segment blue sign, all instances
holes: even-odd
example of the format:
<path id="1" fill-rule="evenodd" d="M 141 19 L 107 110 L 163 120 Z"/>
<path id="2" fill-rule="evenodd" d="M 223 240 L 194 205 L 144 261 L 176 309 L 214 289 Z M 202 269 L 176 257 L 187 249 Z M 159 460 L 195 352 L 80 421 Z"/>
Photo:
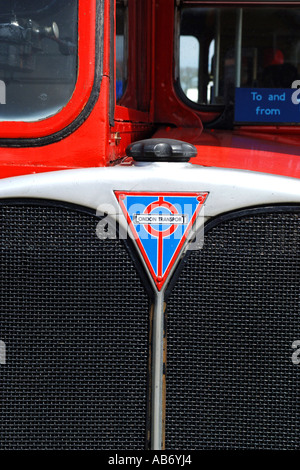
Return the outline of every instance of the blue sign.
<path id="1" fill-rule="evenodd" d="M 235 95 L 235 122 L 246 123 L 300 123 L 300 100 L 297 99 L 300 93 L 299 89 L 286 88 L 288 89 L 268 88 L 236 88 Z"/>

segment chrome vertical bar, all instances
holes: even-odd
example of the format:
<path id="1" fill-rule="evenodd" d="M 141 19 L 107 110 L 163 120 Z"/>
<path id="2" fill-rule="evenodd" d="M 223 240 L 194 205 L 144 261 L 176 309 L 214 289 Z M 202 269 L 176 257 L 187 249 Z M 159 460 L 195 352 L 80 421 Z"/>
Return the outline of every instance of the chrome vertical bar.
<path id="1" fill-rule="evenodd" d="M 151 446 L 152 450 L 162 450 L 162 424 L 163 412 L 162 408 L 163 404 L 163 343 L 164 321 L 164 292 L 158 292 L 155 298 L 153 320 L 153 337 L 152 358 L 153 362 L 152 375 L 152 407 Z"/>

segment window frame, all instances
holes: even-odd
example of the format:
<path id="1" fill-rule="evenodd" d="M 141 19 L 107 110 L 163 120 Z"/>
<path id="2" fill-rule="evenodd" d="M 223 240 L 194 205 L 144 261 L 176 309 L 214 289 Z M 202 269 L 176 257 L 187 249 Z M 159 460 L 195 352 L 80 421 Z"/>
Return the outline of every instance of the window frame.
<path id="1" fill-rule="evenodd" d="M 41 120 L 28 122 L 24 121 L 0 121 L 0 139 L 35 139 L 50 136 L 62 130 L 75 121 L 85 108 L 91 95 L 94 83 L 95 73 L 96 33 L 95 25 L 97 8 L 104 0 L 95 0 L 89 1 L 87 10 L 87 2 L 83 0 L 78 0 L 78 66 L 76 84 L 72 96 L 66 105 L 57 113 Z"/>
<path id="2" fill-rule="evenodd" d="M 238 0 L 234 1 L 210 0 L 211 1 L 193 0 L 178 0 L 175 9 L 175 25 L 174 32 L 175 36 L 174 43 L 174 59 L 175 64 L 174 69 L 174 89 L 179 99 L 192 110 L 196 112 L 206 114 L 215 113 L 220 115 L 211 121 L 208 121 L 206 127 L 213 127 L 219 120 L 229 107 L 224 104 L 199 104 L 189 99 L 182 89 L 180 82 L 180 70 L 179 66 L 180 48 L 180 27 L 181 11 L 187 7 L 220 8 L 230 8 L 234 9 L 241 8 L 263 8 L 267 7 L 274 8 L 300 8 L 300 0 L 284 1 L 279 1 L 263 0 L 259 3 L 255 0 L 242 2 Z M 278 124 L 270 123 L 246 123 L 246 127 L 255 126 L 290 126 L 292 125 L 289 123 L 282 123 Z M 241 125 L 234 121 L 232 125 Z M 296 127 L 300 127 L 300 123 L 296 123 Z M 201 49 L 201 40 L 198 38 L 200 45 Z"/>
<path id="3" fill-rule="evenodd" d="M 226 106 L 222 104 L 203 104 L 195 102 L 189 99 L 182 89 L 180 81 L 180 34 L 181 6 L 194 6 L 210 7 L 210 4 L 207 2 L 198 1 L 200 2 L 193 1 L 193 2 L 183 0 L 182 4 L 177 6 L 175 13 L 175 26 L 174 31 L 175 35 L 174 46 L 174 54 L 175 70 L 174 76 L 175 80 L 174 85 L 175 91 L 178 96 L 183 103 L 195 111 L 204 112 L 216 113 L 220 113 L 220 114 L 224 111 Z M 200 74 L 200 62 L 201 60 L 200 55 L 203 48 L 201 44 L 200 37 L 194 36 L 199 42 L 199 50 L 200 52 L 199 57 L 198 74 Z M 236 7 L 235 5 L 229 4 L 226 2 L 221 2 L 227 4 L 222 6 Z M 208 2 L 213 3 L 212 8 L 216 8 L 220 5 L 214 5 L 219 2 Z M 198 90 L 199 88 L 200 77 L 198 77 Z"/>
<path id="4" fill-rule="evenodd" d="M 125 57 L 127 64 L 127 82 L 122 97 L 116 102 L 116 83 L 114 83 L 115 105 L 115 110 L 114 117 L 115 121 L 128 121 L 149 123 L 152 119 L 152 107 L 153 103 L 151 103 L 153 78 L 154 71 L 151 67 L 154 54 L 154 29 L 153 20 L 155 4 L 152 0 L 120 0 L 125 2 L 127 10 L 127 38 L 125 38 L 125 47 L 127 47 L 127 54 Z M 142 32 L 145 32 L 146 36 L 145 42 L 142 41 Z M 141 82 L 142 70 L 144 74 L 143 86 L 141 86 Z M 142 30 L 140 26 L 144 19 L 145 25 Z M 140 53 L 143 48 L 146 54 Z M 115 58 L 115 69 L 116 67 L 116 56 Z"/>

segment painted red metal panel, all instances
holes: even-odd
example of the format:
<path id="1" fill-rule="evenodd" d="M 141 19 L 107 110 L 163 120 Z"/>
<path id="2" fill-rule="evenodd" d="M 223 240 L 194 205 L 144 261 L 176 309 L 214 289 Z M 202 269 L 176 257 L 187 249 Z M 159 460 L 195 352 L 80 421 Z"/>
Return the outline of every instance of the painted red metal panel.
<path id="1" fill-rule="evenodd" d="M 189 142 L 195 145 L 198 151 L 198 156 L 190 161 L 191 163 L 204 166 L 247 170 L 293 177 L 300 178 L 300 135 L 291 136 L 279 135 L 268 136 L 245 133 L 238 130 L 232 131 L 223 131 L 211 130 L 202 132 L 198 129 L 174 128 L 161 128 L 153 137 L 169 138 L 181 140 Z"/>
<path id="2" fill-rule="evenodd" d="M 154 130 L 153 103 L 154 70 L 155 36 L 155 5 L 154 0 L 144 0 L 141 2 L 138 0 L 130 0 L 128 13 L 129 17 L 128 58 L 127 68 L 129 72 L 128 75 L 127 86 L 124 94 L 119 103 L 115 108 L 114 125 L 111 129 L 109 142 L 110 146 L 110 160 L 115 161 L 123 157 L 127 146 L 134 141 L 149 137 L 153 134 Z"/>
<path id="3" fill-rule="evenodd" d="M 110 129 L 109 120 L 110 67 L 110 1 L 105 1 L 104 30 L 103 75 L 98 101 L 88 117 L 75 132 L 57 142 L 42 146 L 13 148 L 0 146 L 0 178 L 63 169 L 101 166 L 105 166 L 125 156 L 125 147 L 133 141 L 152 135 L 157 124 L 162 122 L 166 126 L 154 136 L 170 137 L 194 143 L 198 150 L 198 156 L 194 163 L 202 165 L 251 170 L 300 178 L 299 127 L 262 126 L 242 127 L 234 132 L 226 131 L 202 131 L 202 122 L 214 118 L 214 114 L 196 112 L 180 101 L 174 88 L 174 0 L 148 0 L 147 11 L 151 13 L 144 22 L 133 26 L 136 36 L 139 27 L 149 30 L 147 68 L 148 77 L 147 92 L 150 109 L 142 112 L 127 106 L 115 106 L 115 125 Z M 79 22 L 79 51 L 80 73 L 75 91 L 71 101 L 62 112 L 54 117 L 39 123 L 0 123 L 0 131 L 8 128 L 7 138 L 14 135 L 34 137 L 38 131 L 40 136 L 54 132 L 70 123 L 80 112 L 89 96 L 93 82 L 95 59 L 95 0 L 80 1 Z M 138 50 L 134 49 L 130 60 L 132 66 L 137 58 Z M 21 125 L 22 133 L 18 132 Z"/>
<path id="4" fill-rule="evenodd" d="M 187 106 L 178 98 L 174 88 L 174 33 L 175 17 L 174 0 L 156 0 L 156 40 L 155 63 L 155 75 L 156 79 L 155 84 L 155 121 L 159 122 L 172 124 L 178 126 L 202 128 L 202 123 L 200 117 L 192 109 Z"/>

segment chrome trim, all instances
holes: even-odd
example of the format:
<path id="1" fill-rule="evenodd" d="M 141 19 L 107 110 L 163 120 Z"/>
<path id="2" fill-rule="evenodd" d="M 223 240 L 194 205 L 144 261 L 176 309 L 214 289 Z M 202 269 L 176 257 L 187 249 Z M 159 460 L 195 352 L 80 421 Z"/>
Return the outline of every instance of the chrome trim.
<path id="1" fill-rule="evenodd" d="M 111 215 L 122 214 L 113 191 L 115 190 L 134 191 L 209 191 L 210 194 L 205 203 L 205 212 L 207 217 L 212 217 L 224 212 L 256 205 L 293 202 L 300 202 L 300 185 L 298 179 L 249 171 L 195 166 L 188 163 L 155 163 L 126 167 L 116 167 L 67 170 L 8 178 L 0 180 L 0 198 L 10 198 L 17 197 L 53 199 L 72 203 L 100 210 L 103 205 L 110 204 L 114 209 Z"/>
<path id="2" fill-rule="evenodd" d="M 163 414 L 162 410 L 163 404 L 163 343 L 164 321 L 164 292 L 161 291 L 156 293 L 155 299 L 153 321 L 153 328 L 152 367 L 152 404 L 151 436 L 152 440 L 151 445 L 152 450 L 162 450 L 162 420 Z"/>

